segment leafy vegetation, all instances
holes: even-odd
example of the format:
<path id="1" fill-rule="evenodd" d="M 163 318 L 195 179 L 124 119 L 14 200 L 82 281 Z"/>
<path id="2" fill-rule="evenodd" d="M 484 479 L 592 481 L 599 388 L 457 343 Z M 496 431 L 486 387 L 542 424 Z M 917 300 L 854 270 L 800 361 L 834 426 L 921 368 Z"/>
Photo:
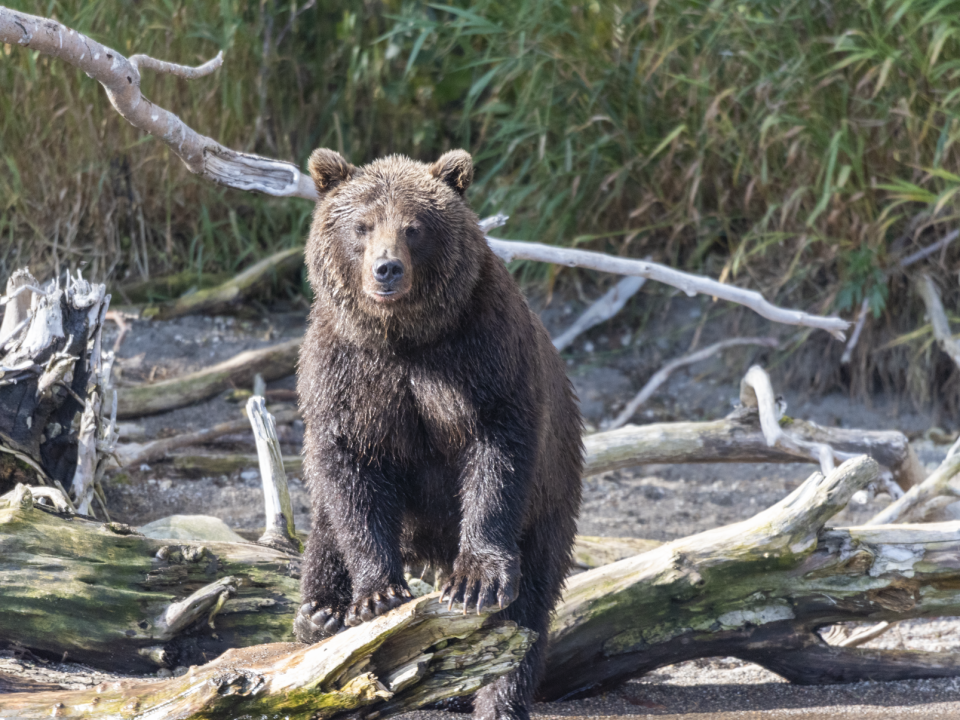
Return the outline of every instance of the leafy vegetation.
<path id="1" fill-rule="evenodd" d="M 26 12 L 51 15 L 126 53 L 141 52 L 181 62 L 199 62 L 224 49 L 227 64 L 214 76 L 189 83 L 169 77 L 145 77 L 145 94 L 228 146 L 303 163 L 314 146 L 331 146 L 358 163 L 394 151 L 429 160 L 451 147 L 465 146 L 475 154 L 479 175 L 470 197 L 481 214 L 500 210 L 512 216 L 508 236 L 643 256 L 755 287 L 772 300 L 851 317 L 866 297 L 873 317 L 853 367 L 859 383 L 917 387 L 960 393 L 960 377 L 915 337 L 923 314 L 896 262 L 956 226 L 960 200 L 960 0 L 854 0 L 842 3 L 780 0 L 572 3 L 556 0 L 422 2 L 326 0 L 298 15 L 295 2 L 152 0 L 134 6 L 117 0 L 14 2 Z M 87 262 L 97 275 L 134 278 L 173 271 L 232 271 L 261 255 L 302 240 L 311 210 L 304 202 L 247 196 L 197 182 L 156 140 L 141 137 L 112 111 L 101 88 L 68 65 L 6 46 L 0 74 L 0 274 L 25 262 L 59 269 Z M 956 247 L 926 260 L 923 268 L 940 276 L 948 310 L 958 308 Z M 527 267 L 529 277 L 551 285 L 557 268 Z"/>

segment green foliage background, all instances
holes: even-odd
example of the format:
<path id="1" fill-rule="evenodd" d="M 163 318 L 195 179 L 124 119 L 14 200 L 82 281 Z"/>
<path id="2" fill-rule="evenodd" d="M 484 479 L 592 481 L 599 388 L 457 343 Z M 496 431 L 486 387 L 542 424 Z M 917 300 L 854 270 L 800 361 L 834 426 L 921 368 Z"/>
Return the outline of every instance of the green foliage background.
<path id="1" fill-rule="evenodd" d="M 139 52 L 178 62 L 199 63 L 223 49 L 227 63 L 213 76 L 193 82 L 146 74 L 144 94 L 227 146 L 303 163 L 314 146 L 333 147 L 357 164 L 393 151 L 429 161 L 453 146 L 471 150 L 479 173 L 470 198 L 480 215 L 500 211 L 512 216 L 504 236 L 644 256 L 755 288 L 774 301 L 850 317 L 865 297 L 873 316 L 852 371 L 863 389 L 876 383 L 911 388 L 916 399 L 960 392 L 959 374 L 939 357 L 898 259 L 954 229 L 960 201 L 960 0 L 696 0 L 570 3 L 559 0 L 480 0 L 449 5 L 397 0 L 322 0 L 291 21 L 299 6 L 284 1 L 76 0 L 12 3 L 13 8 L 58 19 L 127 54 Z M 114 112 L 101 88 L 72 67 L 18 47 L 0 47 L 0 276 L 23 264 L 59 270 L 83 262 L 98 277 L 132 279 L 186 269 L 198 272 L 233 271 L 268 252 L 303 241 L 311 209 L 306 202 L 250 196 L 197 181 L 159 142 L 132 129 Z M 919 268 L 937 275 L 951 316 L 958 309 L 958 248 L 950 248 Z M 526 276 L 553 286 L 557 267 L 530 266 Z"/>

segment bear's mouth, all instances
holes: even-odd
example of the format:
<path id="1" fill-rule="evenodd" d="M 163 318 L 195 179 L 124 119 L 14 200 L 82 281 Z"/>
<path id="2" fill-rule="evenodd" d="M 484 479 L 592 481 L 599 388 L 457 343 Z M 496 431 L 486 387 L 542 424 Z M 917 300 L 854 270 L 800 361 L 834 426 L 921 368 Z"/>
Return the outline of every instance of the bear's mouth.
<path id="1" fill-rule="evenodd" d="M 394 302 L 400 298 L 402 294 L 396 290 L 388 290 L 384 291 L 378 290 L 368 294 L 377 302 L 380 303 L 387 303 Z"/>

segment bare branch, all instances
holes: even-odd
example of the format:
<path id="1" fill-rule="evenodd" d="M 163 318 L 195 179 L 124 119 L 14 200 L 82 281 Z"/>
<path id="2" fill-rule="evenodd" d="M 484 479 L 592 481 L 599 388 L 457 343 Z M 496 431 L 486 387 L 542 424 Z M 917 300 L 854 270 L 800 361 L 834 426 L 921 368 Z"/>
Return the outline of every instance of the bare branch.
<path id="1" fill-rule="evenodd" d="M 760 293 L 730 285 L 647 261 L 616 257 L 590 251 L 555 247 L 542 244 L 499 239 L 487 235 L 487 242 L 496 254 L 507 262 L 519 259 L 539 261 L 574 267 L 583 267 L 615 274 L 636 276 L 654 280 L 678 288 L 690 296 L 704 294 L 713 296 L 748 307 L 767 319 L 784 324 L 806 326 L 825 330 L 838 339 L 843 340 L 850 323 L 838 317 L 826 317 L 811 315 L 801 311 L 783 309 L 766 301 Z"/>
<path id="2" fill-rule="evenodd" d="M 190 171 L 215 182 L 239 189 L 277 196 L 289 196 L 315 200 L 316 192 L 313 181 L 293 164 L 233 151 L 191 129 L 176 115 L 150 102 L 141 92 L 139 66 L 184 77 L 199 77 L 211 71 L 211 65 L 219 62 L 216 58 L 199 68 L 187 68 L 138 55 L 135 64 L 118 52 L 53 20 L 34 16 L 0 6 L 0 42 L 21 46 L 55 57 L 79 68 L 103 85 L 114 108 L 135 127 L 159 138 L 182 160 Z"/>
<path id="3" fill-rule="evenodd" d="M 746 345 L 761 345 L 766 347 L 775 348 L 778 344 L 777 338 L 733 338 L 716 343 L 698 351 L 673 360 L 668 363 L 653 375 L 639 392 L 612 422 L 608 429 L 613 429 L 621 427 L 631 418 L 638 408 L 650 398 L 653 394 L 669 377 L 674 370 L 707 359 L 720 351 L 730 347 Z"/>
<path id="4" fill-rule="evenodd" d="M 858 342 L 864 327 L 868 315 L 869 307 L 869 299 L 865 297 L 863 300 L 853 332 L 846 346 L 841 359 L 841 364 L 849 364 L 852 357 L 852 353 Z"/>
<path id="5" fill-rule="evenodd" d="M 211 74 L 223 65 L 223 54 L 221 50 L 216 57 L 197 67 L 186 66 L 159 60 L 143 54 L 137 54 L 130 57 L 127 61 L 137 70 L 139 75 L 141 70 L 148 69 L 163 74 L 170 74 L 185 79 L 196 79 Z"/>
<path id="6" fill-rule="evenodd" d="M 954 230 L 949 233 L 942 239 L 904 258 L 898 263 L 898 267 L 905 268 L 925 258 L 953 242 L 960 236 L 960 230 Z"/>
<path id="7" fill-rule="evenodd" d="M 572 343 L 574 339 L 587 330 L 615 316 L 632 296 L 636 294 L 645 283 L 647 279 L 634 276 L 627 276 L 621 280 L 612 288 L 593 304 L 564 332 L 552 341 L 558 351 L 562 351 Z"/>
<path id="8" fill-rule="evenodd" d="M 934 473 L 929 476 L 924 482 L 912 488 L 901 497 L 871 519 L 869 525 L 880 525 L 906 521 L 911 512 L 932 499 L 947 494 L 953 494 L 948 484 L 960 471 L 960 454 L 954 454 L 947 457 Z"/>

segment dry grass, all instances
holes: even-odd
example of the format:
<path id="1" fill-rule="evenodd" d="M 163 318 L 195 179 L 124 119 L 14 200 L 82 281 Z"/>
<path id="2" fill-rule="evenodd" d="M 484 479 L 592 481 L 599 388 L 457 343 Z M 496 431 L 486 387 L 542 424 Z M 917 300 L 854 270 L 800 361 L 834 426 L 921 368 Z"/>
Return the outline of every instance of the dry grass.
<path id="1" fill-rule="evenodd" d="M 313 147 L 326 144 L 359 162 L 393 151 L 429 159 L 454 146 L 469 147 L 479 164 L 472 200 L 481 213 L 497 210 L 511 214 L 510 235 L 657 259 L 757 288 L 771 299 L 821 312 L 853 313 L 866 296 L 873 315 L 848 376 L 834 369 L 805 379 L 821 387 L 909 389 L 917 403 L 938 395 L 955 411 L 960 400 L 960 374 L 937 353 L 908 279 L 894 268 L 901 257 L 953 229 L 960 213 L 960 89 L 960 0 L 764 0 L 621 3 L 481 0 L 449 6 L 422 2 L 335 0 L 306 11 L 286 30 L 295 4 L 263 0 L 259 3 L 95 0 L 88 2 L 15 3 L 26 11 L 51 14 L 117 48 L 185 62 L 200 61 L 224 49 L 228 63 L 215 76 L 191 83 L 169 78 L 147 78 L 144 91 L 198 129 L 234 147 L 302 162 Z M 229 271 L 302 238 L 310 209 L 297 201 L 275 201 L 205 186 L 188 175 L 156 141 L 142 138 L 114 114 L 100 88 L 72 68 L 18 49 L 2 48 L 0 109 L 0 273 L 27 262 L 56 270 L 86 262 L 97 276 L 138 277 L 178 270 Z M 940 278 L 948 313 L 958 309 L 958 245 L 922 264 Z M 825 351 L 833 368 L 842 348 L 808 342 L 819 368 Z M 552 285 L 557 268 L 523 267 L 525 277 Z"/>

